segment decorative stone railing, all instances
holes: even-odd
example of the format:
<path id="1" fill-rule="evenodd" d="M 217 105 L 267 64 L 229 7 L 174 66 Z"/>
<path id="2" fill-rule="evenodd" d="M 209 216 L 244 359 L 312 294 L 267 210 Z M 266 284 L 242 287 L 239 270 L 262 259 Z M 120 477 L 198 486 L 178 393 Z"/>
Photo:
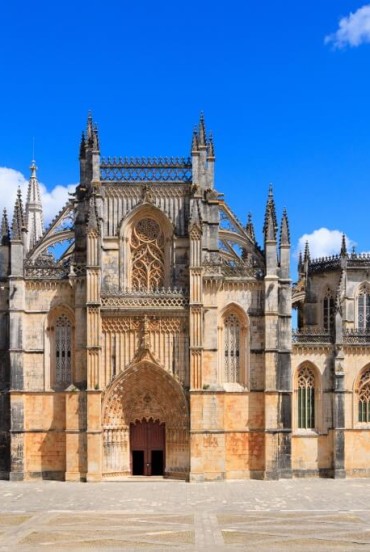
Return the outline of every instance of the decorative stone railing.
<path id="1" fill-rule="evenodd" d="M 354 330 L 345 330 L 343 333 L 343 343 L 349 345 L 370 345 L 370 330 L 352 329 Z"/>
<path id="2" fill-rule="evenodd" d="M 127 308 L 144 308 L 148 309 L 155 308 L 183 308 L 187 306 L 189 302 L 189 298 L 186 290 L 174 288 L 164 288 L 151 290 L 147 291 L 143 290 L 115 290 L 104 288 L 102 289 L 101 300 L 102 308 L 108 309 L 124 307 Z"/>
<path id="3" fill-rule="evenodd" d="M 102 181 L 132 182 L 191 182 L 192 178 L 192 166 L 190 158 L 161 158 L 145 158 L 109 157 L 101 159 L 100 170 L 100 176 Z"/>
<path id="4" fill-rule="evenodd" d="M 292 344 L 329 344 L 334 341 L 334 337 L 328 332 L 322 329 L 309 329 L 305 330 L 294 330 L 292 333 Z"/>
<path id="5" fill-rule="evenodd" d="M 68 261 L 63 264 L 54 262 L 50 259 L 39 258 L 34 262 L 26 262 L 24 269 L 24 274 L 26 279 L 54 280 L 61 280 L 73 277 L 77 277 L 84 276 L 86 272 L 86 268 L 85 265 L 70 264 Z"/>

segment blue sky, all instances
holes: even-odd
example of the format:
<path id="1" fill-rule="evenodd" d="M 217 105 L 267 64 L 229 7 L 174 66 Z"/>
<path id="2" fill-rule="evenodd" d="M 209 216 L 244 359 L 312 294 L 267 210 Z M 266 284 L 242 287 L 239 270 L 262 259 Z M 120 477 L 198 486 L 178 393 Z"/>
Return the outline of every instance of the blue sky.
<path id="1" fill-rule="evenodd" d="M 211 2 L 127 1 L 28 2 L 15 0 L 2 5 L 0 43 L 1 80 L 0 93 L 0 206 L 11 204 L 17 184 L 28 178 L 34 137 L 39 179 L 43 183 L 47 217 L 59 208 L 67 187 L 78 182 L 78 145 L 89 108 L 99 126 L 102 155 L 188 155 L 193 127 L 203 109 L 208 130 L 213 131 L 216 153 L 216 188 L 223 192 L 230 206 L 243 221 L 252 212 L 259 243 L 268 188 L 272 182 L 280 219 L 283 208 L 288 209 L 293 247 L 297 248 L 299 238 L 322 228 L 328 228 L 327 243 L 324 234 L 316 234 L 311 244 L 328 253 L 335 242 L 334 230 L 343 231 L 356 245 L 357 251 L 370 251 L 370 218 L 363 206 L 367 204 L 370 175 L 370 3 L 352 0 L 284 0 Z"/>

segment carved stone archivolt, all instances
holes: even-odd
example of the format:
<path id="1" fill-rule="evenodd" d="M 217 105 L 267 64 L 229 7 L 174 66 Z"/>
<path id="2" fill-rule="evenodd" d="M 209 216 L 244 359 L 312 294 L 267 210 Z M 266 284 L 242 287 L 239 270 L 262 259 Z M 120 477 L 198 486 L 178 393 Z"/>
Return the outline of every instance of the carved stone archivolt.
<path id="1" fill-rule="evenodd" d="M 103 429 L 125 428 L 137 420 L 150 419 L 158 420 L 169 428 L 186 429 L 189 425 L 188 405 L 183 391 L 178 382 L 162 369 L 154 364 L 145 360 L 133 365 L 119 376 L 107 390 L 103 402 Z"/>

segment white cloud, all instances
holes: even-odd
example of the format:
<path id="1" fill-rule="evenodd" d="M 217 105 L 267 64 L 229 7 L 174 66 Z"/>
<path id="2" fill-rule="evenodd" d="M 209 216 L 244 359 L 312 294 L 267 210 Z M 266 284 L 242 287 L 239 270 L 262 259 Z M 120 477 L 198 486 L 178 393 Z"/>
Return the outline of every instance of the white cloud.
<path id="1" fill-rule="evenodd" d="M 20 188 L 22 193 L 23 205 L 25 205 L 27 194 L 28 181 L 22 173 L 12 168 L 0 167 L 0 204 L 1 214 L 4 207 L 7 209 L 9 221 L 11 223 L 18 188 Z M 68 193 L 75 191 L 75 185 L 57 185 L 49 192 L 44 184 L 40 183 L 41 198 L 43 206 L 44 219 L 46 227 L 54 217 L 69 199 Z"/>
<path id="2" fill-rule="evenodd" d="M 304 252 L 306 242 L 309 243 L 310 254 L 312 259 L 334 255 L 339 254 L 341 247 L 343 233 L 338 230 L 330 230 L 326 228 L 321 228 L 316 230 L 315 230 L 310 234 L 305 234 L 299 238 L 297 250 L 298 252 Z M 347 250 L 349 250 L 356 245 L 347 235 L 346 238 Z"/>
<path id="3" fill-rule="evenodd" d="M 337 48 L 342 48 L 346 46 L 356 47 L 364 43 L 370 43 L 370 4 L 366 4 L 353 13 L 350 13 L 347 17 L 343 17 L 339 22 L 339 27 L 336 32 L 325 37 L 325 44 L 332 43 Z"/>

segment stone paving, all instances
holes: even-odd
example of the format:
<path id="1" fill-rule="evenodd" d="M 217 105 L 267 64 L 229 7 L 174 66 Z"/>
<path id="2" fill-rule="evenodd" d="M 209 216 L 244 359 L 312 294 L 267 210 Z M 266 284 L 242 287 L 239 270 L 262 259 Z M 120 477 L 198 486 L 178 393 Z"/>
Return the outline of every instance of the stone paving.
<path id="1" fill-rule="evenodd" d="M 357 550 L 370 551 L 370 479 L 344 480 L 314 479 L 275 481 L 241 481 L 190 484 L 180 481 L 143 479 L 97 483 L 24 482 L 20 483 L 0 481 L 0 551 L 51 550 L 71 551 L 89 549 L 107 551 L 202 551 L 222 552 L 237 550 L 263 552 L 287 551 L 304 552 L 331 550 L 351 552 Z"/>

